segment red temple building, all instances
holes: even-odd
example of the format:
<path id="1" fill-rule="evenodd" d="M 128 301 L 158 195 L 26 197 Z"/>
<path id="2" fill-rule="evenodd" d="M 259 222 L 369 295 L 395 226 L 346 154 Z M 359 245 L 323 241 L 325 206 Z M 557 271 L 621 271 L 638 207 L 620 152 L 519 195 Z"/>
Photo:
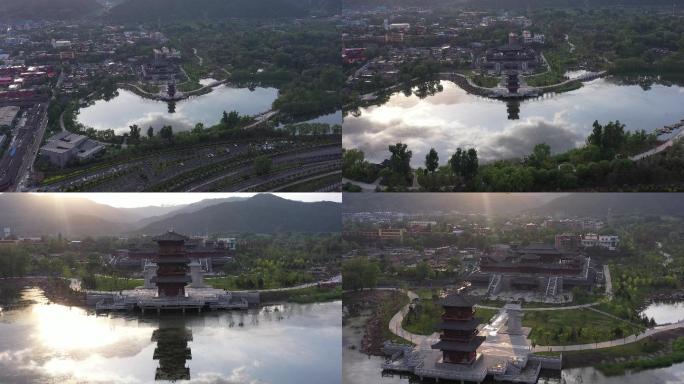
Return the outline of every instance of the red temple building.
<path id="1" fill-rule="evenodd" d="M 451 294 L 440 302 L 444 309 L 439 326 L 441 330 L 440 341 L 433 345 L 431 349 L 439 349 L 442 353 L 442 363 L 470 365 L 476 361 L 477 357 L 477 349 L 485 340 L 485 336 L 478 336 L 477 326 L 479 325 L 479 320 L 474 317 L 474 310 L 475 300 L 468 296 L 457 294 Z"/>
<path id="2" fill-rule="evenodd" d="M 157 243 L 159 248 L 156 257 L 152 260 L 158 265 L 156 276 L 152 278 L 152 282 L 156 284 L 159 297 L 185 297 L 185 287 L 191 280 L 189 273 L 189 267 L 190 259 L 187 254 L 184 245 L 188 238 L 172 231 L 170 231 L 162 235 L 158 236 L 153 239 Z"/>

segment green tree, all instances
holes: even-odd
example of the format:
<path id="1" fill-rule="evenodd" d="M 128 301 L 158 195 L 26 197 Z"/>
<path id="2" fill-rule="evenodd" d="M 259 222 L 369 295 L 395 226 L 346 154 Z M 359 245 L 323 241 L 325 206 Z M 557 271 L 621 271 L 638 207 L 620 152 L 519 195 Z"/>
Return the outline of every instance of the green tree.
<path id="1" fill-rule="evenodd" d="M 411 169 L 410 162 L 412 155 L 412 151 L 408 150 L 406 144 L 398 143 L 395 145 L 390 145 L 389 150 L 391 154 L 389 161 L 391 171 L 407 180 L 410 179 L 411 173 Z"/>
<path id="2" fill-rule="evenodd" d="M 431 148 L 429 152 L 426 156 L 425 163 L 426 168 L 430 173 L 434 173 L 437 169 L 439 166 L 439 159 L 437 151 L 433 148 Z"/>
<path id="3" fill-rule="evenodd" d="M 170 140 L 173 138 L 173 131 L 172 126 L 163 126 L 160 131 L 160 135 L 163 139 Z"/>
<path id="4" fill-rule="evenodd" d="M 140 137 L 141 130 L 139 126 L 134 124 L 129 127 L 130 131 L 129 137 L 131 142 L 136 143 L 139 141 Z"/>
<path id="5" fill-rule="evenodd" d="M 257 175 L 263 175 L 267 174 L 271 171 L 272 165 L 272 160 L 268 155 L 264 155 L 257 157 L 254 161 L 254 170 Z"/>

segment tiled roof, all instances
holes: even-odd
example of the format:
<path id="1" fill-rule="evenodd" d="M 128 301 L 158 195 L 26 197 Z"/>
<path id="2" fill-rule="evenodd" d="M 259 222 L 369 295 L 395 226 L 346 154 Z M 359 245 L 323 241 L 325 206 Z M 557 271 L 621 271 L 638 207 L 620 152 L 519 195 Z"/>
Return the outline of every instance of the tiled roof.
<path id="1" fill-rule="evenodd" d="M 185 241 L 189 240 L 189 238 L 183 235 L 174 232 L 170 230 L 170 231 L 167 232 L 161 235 L 154 237 L 153 240 L 158 242 L 159 241 Z"/>

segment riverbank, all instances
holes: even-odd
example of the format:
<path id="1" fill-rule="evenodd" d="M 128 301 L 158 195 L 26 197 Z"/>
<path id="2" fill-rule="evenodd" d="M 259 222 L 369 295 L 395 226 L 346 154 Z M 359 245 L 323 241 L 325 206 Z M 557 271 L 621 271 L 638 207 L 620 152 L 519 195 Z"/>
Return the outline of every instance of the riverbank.
<path id="1" fill-rule="evenodd" d="M 11 307 L 14 305 L 20 305 L 27 304 L 20 301 L 21 292 L 24 288 L 31 287 L 37 287 L 43 290 L 45 297 L 52 302 L 63 305 L 70 306 L 86 306 L 86 297 L 84 292 L 78 292 L 71 289 L 69 280 L 62 278 L 41 277 L 21 277 L 0 279 L 0 296 L 3 306 Z"/>
<path id="2" fill-rule="evenodd" d="M 634 343 L 609 348 L 590 350 L 563 352 L 563 368 L 577 368 L 589 366 L 593 366 L 608 376 L 622 375 L 628 371 L 634 371 L 669 366 L 675 363 L 683 361 L 681 352 L 676 352 L 677 345 L 672 344 L 684 337 L 684 329 L 681 328 L 660 333 Z"/>
<path id="3" fill-rule="evenodd" d="M 291 290 L 269 291 L 260 293 L 261 303 L 286 302 L 290 302 L 300 304 L 307 304 L 317 302 L 325 302 L 342 300 L 342 288 L 339 286 L 333 287 L 316 286 L 299 289 Z"/>
<path id="4" fill-rule="evenodd" d="M 365 291 L 345 292 L 343 296 L 344 304 L 345 308 L 344 312 L 343 323 L 350 318 L 355 318 L 364 315 L 368 319 L 363 326 L 363 334 L 359 349 L 363 354 L 378 356 L 385 356 L 382 350 L 384 342 L 388 340 L 399 342 L 408 343 L 391 333 L 387 325 L 394 314 L 407 304 L 409 300 L 405 293 L 399 291 L 389 290 L 363 290 Z"/>

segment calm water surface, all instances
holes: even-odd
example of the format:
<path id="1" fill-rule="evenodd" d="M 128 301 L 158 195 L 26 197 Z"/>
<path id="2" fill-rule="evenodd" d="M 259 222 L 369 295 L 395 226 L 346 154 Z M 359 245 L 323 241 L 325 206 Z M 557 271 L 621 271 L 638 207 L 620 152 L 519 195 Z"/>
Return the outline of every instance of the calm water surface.
<path id="1" fill-rule="evenodd" d="M 613 79 L 597 79 L 574 91 L 522 102 L 519 106 L 518 119 L 509 120 L 517 109 L 515 105 L 469 94 L 453 83 L 442 80 L 443 91 L 423 99 L 414 95 L 408 96 L 402 93 L 394 93 L 385 104 L 361 109 L 344 117 L 344 148 L 355 148 L 363 150 L 370 161 L 379 162 L 389 157 L 388 145 L 400 142 L 406 143 L 413 152 L 412 165 L 423 166 L 425 156 L 432 146 L 439 152 L 441 164 L 446 164 L 449 156 L 459 147 L 474 147 L 478 149 L 480 159 L 487 160 L 521 157 L 530 153 L 535 144 L 545 142 L 557 153 L 582 145 L 591 131 L 594 120 L 605 123 L 614 119 L 626 124 L 628 130 L 644 130 L 649 131 L 684 119 L 684 87 L 655 84 L 644 89 L 638 85 L 623 85 Z"/>
<path id="2" fill-rule="evenodd" d="M 49 303 L 38 288 L 23 291 L 24 299 L 31 299 L 34 304 L 14 309 L 5 309 L 0 315 L 0 383 L 148 383 L 190 379 L 190 383 L 287 383 L 341 383 L 341 302 L 269 306 L 244 312 L 212 312 L 199 315 L 171 315 L 138 317 L 121 315 L 103 316 L 90 315 L 83 310 Z"/>
<path id="3" fill-rule="evenodd" d="M 112 129 L 118 134 L 129 132 L 129 126 L 135 124 L 143 128 L 144 135 L 150 125 L 156 130 L 165 125 L 171 125 L 175 131 L 191 130 L 199 121 L 206 126 L 214 125 L 219 122 L 223 111 L 236 111 L 243 115 L 256 115 L 271 109 L 271 105 L 278 95 L 278 89 L 258 87 L 253 90 L 246 88 L 235 88 L 224 84 L 213 89 L 210 93 L 180 101 L 175 103 L 175 110 L 172 114 L 169 110 L 169 103 L 142 98 L 132 92 L 122 89 L 118 90 L 119 95 L 108 101 L 99 100 L 87 107 L 81 108 L 77 120 L 86 126 L 99 130 Z"/>
<path id="4" fill-rule="evenodd" d="M 684 320 L 684 302 L 664 303 L 652 303 L 641 312 L 641 314 L 654 319 L 657 325 L 664 324 L 675 323 Z"/>

